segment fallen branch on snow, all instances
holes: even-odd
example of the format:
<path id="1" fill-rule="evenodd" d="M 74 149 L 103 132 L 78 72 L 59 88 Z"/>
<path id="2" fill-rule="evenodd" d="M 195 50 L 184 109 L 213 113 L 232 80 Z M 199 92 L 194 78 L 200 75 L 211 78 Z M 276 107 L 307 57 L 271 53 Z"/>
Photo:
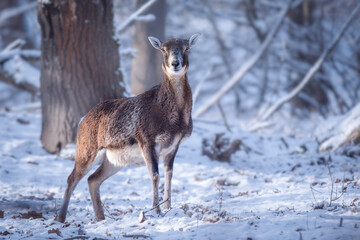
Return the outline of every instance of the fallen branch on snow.
<path id="1" fill-rule="evenodd" d="M 40 51 L 36 50 L 21 50 L 21 48 L 25 43 L 26 42 L 22 39 L 16 39 L 5 47 L 0 53 L 0 81 L 6 83 L 15 87 L 21 90 L 24 90 L 29 92 L 34 95 L 39 92 L 39 87 L 34 85 L 29 82 L 23 81 L 18 81 L 18 79 L 16 79 L 15 75 L 10 74 L 7 72 L 2 68 L 2 64 L 16 56 L 22 56 L 30 58 L 39 58 L 41 54 Z"/>
<path id="2" fill-rule="evenodd" d="M 41 56 L 41 52 L 38 50 L 27 50 L 15 49 L 13 50 L 12 50 L 4 52 L 0 52 L 0 64 L 17 55 L 19 55 L 25 58 L 25 59 L 28 58 L 39 59 Z"/>
<path id="3" fill-rule="evenodd" d="M 22 50 L 21 48 L 25 45 L 26 41 L 22 39 L 16 39 L 5 47 L 0 53 L 0 63 L 16 55 L 21 55 L 22 57 L 29 58 L 40 58 L 41 56 L 41 51 L 39 50 L 32 50 L 28 49 Z"/>
<path id="4" fill-rule="evenodd" d="M 0 67 L 0 81 L 6 83 L 15 87 L 21 90 L 27 91 L 28 92 L 34 95 L 39 92 L 39 88 L 38 88 L 31 84 L 26 82 L 17 82 L 14 77 L 7 74 L 3 71 L 2 71 Z"/>
<path id="5" fill-rule="evenodd" d="M 334 126 L 329 126 L 333 128 L 332 132 L 333 132 L 331 136 L 320 144 L 320 151 L 324 151 L 333 150 L 337 149 L 342 146 L 353 143 L 356 144 L 360 144 L 360 104 L 358 104 L 343 118 L 341 120 L 334 123 Z"/>

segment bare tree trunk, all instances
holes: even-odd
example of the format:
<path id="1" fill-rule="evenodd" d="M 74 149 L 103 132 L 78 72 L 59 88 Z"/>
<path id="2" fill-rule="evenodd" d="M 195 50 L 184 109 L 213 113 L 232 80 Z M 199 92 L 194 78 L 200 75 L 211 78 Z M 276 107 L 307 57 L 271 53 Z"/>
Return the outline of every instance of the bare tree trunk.
<path id="1" fill-rule="evenodd" d="M 95 105 L 101 101 L 122 96 L 124 90 L 120 85 L 123 77 L 119 71 L 119 60 L 118 47 L 113 38 L 113 22 L 112 1 L 105 0 L 91 1 L 74 0 L 70 1 L 55 0 L 48 2 L 38 2 L 38 19 L 41 26 L 42 34 L 41 79 L 42 126 L 41 141 L 45 149 L 52 153 L 57 153 L 68 143 L 73 142 L 76 138 L 76 131 L 79 120 Z"/>
<path id="2" fill-rule="evenodd" d="M 156 20 L 148 22 L 144 22 L 140 21 L 136 23 L 136 32 L 134 42 L 134 48 L 138 50 L 138 52 L 132 63 L 131 84 L 131 90 L 133 94 L 139 94 L 149 89 L 155 85 L 161 82 L 162 74 L 161 67 L 162 59 L 161 52 L 153 48 L 148 41 L 148 36 L 154 36 L 164 41 L 165 35 L 166 2 L 165 0 L 159 0 L 151 6 L 144 14 L 152 13 L 156 16 Z M 147 0 L 138 0 L 137 5 L 138 8 L 147 2 Z"/>

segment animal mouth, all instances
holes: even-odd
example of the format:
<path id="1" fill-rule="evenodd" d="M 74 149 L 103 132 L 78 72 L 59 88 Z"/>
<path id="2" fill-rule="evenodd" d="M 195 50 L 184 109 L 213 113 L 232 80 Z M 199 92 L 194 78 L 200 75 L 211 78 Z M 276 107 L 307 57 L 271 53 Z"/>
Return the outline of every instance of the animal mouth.
<path id="1" fill-rule="evenodd" d="M 172 67 L 174 72 L 180 72 L 184 70 L 185 66 L 181 64 L 177 65 L 179 66 L 174 66 Z"/>
<path id="2" fill-rule="evenodd" d="M 182 66 L 172 66 L 168 68 L 167 67 L 167 71 L 171 74 L 176 74 L 174 75 L 182 74 L 184 71 L 184 67 Z"/>

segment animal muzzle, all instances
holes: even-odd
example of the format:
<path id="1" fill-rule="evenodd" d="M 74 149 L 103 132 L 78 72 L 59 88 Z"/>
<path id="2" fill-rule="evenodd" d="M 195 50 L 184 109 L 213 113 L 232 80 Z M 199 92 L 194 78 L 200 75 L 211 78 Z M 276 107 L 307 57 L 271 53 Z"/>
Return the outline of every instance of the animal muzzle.
<path id="1" fill-rule="evenodd" d="M 173 60 L 171 64 L 174 69 L 176 69 L 180 64 L 178 60 L 174 60 L 174 62 Z"/>
<path id="2" fill-rule="evenodd" d="M 171 54 L 169 60 L 169 65 L 171 70 L 176 71 L 174 72 L 181 70 L 182 68 L 182 58 L 180 54 L 172 53 Z"/>

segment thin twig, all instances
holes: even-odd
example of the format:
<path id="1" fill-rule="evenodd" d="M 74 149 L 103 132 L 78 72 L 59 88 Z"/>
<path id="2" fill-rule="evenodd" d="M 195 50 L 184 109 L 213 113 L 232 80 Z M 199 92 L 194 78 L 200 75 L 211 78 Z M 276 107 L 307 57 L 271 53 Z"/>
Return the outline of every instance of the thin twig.
<path id="1" fill-rule="evenodd" d="M 161 215 L 163 217 L 173 209 L 171 206 L 168 210 Z"/>
<path id="2" fill-rule="evenodd" d="M 217 104 L 218 107 L 223 121 L 226 128 L 229 132 L 232 132 L 230 126 L 229 126 L 227 121 L 226 116 L 222 107 L 220 101 L 218 101 Z"/>
<path id="3" fill-rule="evenodd" d="M 150 209 L 146 211 L 143 212 L 146 213 L 153 210 L 161 205 L 169 200 L 168 197 L 167 199 L 157 204 L 157 205 Z"/>
<path id="4" fill-rule="evenodd" d="M 103 204 L 103 207 L 109 215 L 107 216 L 110 218 L 116 221 L 117 219 L 114 217 L 112 215 L 106 206 Z"/>
<path id="5" fill-rule="evenodd" d="M 219 196 L 218 201 L 219 205 L 218 216 L 220 216 L 222 208 L 223 200 L 223 193 L 222 189 L 223 190 L 221 186 L 217 185 L 214 186 L 217 188 L 217 189 L 219 193 Z"/>
<path id="6" fill-rule="evenodd" d="M 343 178 L 342 181 L 342 185 L 340 195 L 338 195 L 337 189 L 335 193 L 336 194 L 335 198 L 332 199 L 332 201 L 335 201 L 341 198 L 346 191 L 345 184 L 345 178 L 346 168 L 344 168 Z"/>
<path id="7" fill-rule="evenodd" d="M 252 12 L 254 16 L 255 14 L 255 10 L 254 1 L 247 1 L 246 3 L 247 7 L 246 14 L 245 14 L 250 26 L 253 28 L 260 42 L 264 42 L 263 41 L 265 37 L 265 36 L 261 31 L 256 25 L 253 20 L 253 19 L 251 15 Z"/>
<path id="8" fill-rule="evenodd" d="M 55 204 L 54 208 L 55 216 L 59 215 L 57 213 L 57 205 L 56 198 L 54 198 Z"/>
<path id="9" fill-rule="evenodd" d="M 310 186 L 310 187 L 312 194 L 313 197 L 315 201 L 315 203 L 317 203 L 316 196 L 315 198 L 314 190 L 312 186 Z"/>
<path id="10" fill-rule="evenodd" d="M 329 157 L 327 161 L 326 162 L 326 163 L 330 177 L 331 183 L 331 189 L 330 196 L 329 207 L 331 207 L 332 201 L 332 197 L 333 193 L 334 183 L 332 173 L 330 169 L 329 161 L 331 160 L 331 156 L 329 154 Z"/>

